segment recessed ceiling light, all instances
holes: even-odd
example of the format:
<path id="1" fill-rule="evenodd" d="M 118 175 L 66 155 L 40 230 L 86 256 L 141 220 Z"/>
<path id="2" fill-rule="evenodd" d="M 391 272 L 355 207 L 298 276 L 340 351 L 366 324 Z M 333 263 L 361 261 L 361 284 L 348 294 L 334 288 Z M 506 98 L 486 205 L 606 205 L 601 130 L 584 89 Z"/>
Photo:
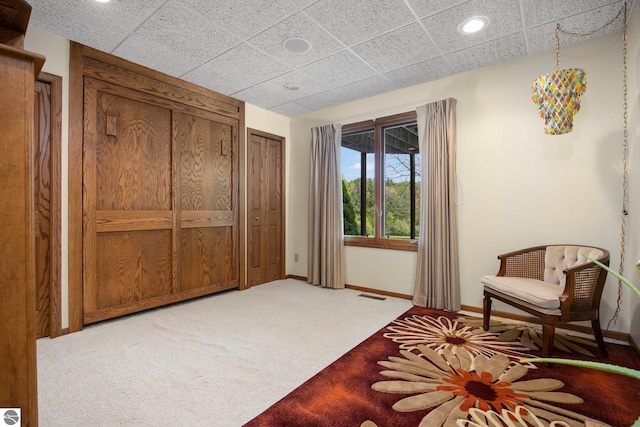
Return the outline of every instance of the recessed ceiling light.
<path id="1" fill-rule="evenodd" d="M 300 89 L 300 85 L 296 83 L 287 83 L 286 85 L 285 83 L 285 88 L 289 90 L 295 91 Z"/>
<path id="2" fill-rule="evenodd" d="M 489 18 L 485 16 L 475 16 L 470 18 L 469 18 L 462 22 L 458 27 L 458 31 L 463 34 L 470 34 L 479 31 L 489 24 Z"/>
<path id="3" fill-rule="evenodd" d="M 286 40 L 285 40 L 283 44 L 284 48 L 291 52 L 300 54 L 308 52 L 311 48 L 311 43 L 305 39 L 301 38 L 291 38 Z"/>
<path id="4" fill-rule="evenodd" d="M 112 0 L 94 0 L 97 2 L 103 3 L 107 3 L 111 1 Z"/>

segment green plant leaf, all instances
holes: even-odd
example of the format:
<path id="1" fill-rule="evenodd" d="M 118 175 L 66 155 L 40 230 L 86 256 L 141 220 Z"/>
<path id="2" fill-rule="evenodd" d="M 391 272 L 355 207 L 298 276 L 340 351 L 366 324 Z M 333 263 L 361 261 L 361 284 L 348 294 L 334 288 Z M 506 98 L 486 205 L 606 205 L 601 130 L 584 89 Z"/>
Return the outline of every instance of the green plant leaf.
<path id="1" fill-rule="evenodd" d="M 529 362 L 530 363 L 552 363 L 569 365 L 599 370 L 613 373 L 628 376 L 640 380 L 640 371 L 633 369 L 605 363 L 576 360 L 571 360 L 555 358 L 530 358 L 528 359 L 522 359 L 523 363 Z"/>
<path id="2" fill-rule="evenodd" d="M 636 287 L 627 279 L 609 267 L 594 259 L 584 254 L 583 254 L 586 258 L 598 265 L 607 271 L 612 274 L 617 278 L 624 283 L 640 298 L 640 290 Z"/>

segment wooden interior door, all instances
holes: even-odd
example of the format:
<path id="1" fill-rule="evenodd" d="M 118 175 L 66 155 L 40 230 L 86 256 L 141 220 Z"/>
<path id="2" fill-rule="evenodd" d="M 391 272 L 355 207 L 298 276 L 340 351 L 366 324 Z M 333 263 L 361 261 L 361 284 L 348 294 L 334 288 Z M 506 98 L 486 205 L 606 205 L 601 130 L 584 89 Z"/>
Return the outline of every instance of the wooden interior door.
<path id="1" fill-rule="evenodd" d="M 179 181 L 176 185 L 176 238 L 178 250 L 177 287 L 180 292 L 191 291 L 206 293 L 238 286 L 239 272 L 237 241 L 237 204 L 238 184 L 234 172 L 237 168 L 237 159 L 233 148 L 237 139 L 237 128 L 235 121 L 208 114 L 197 115 L 176 112 L 174 120 L 176 156 L 175 174 Z"/>
<path id="2" fill-rule="evenodd" d="M 84 324 L 147 308 L 150 300 L 170 294 L 173 288 L 172 194 L 172 111 L 123 89 L 87 79 L 85 90 L 86 115 L 85 120 L 83 171 L 84 175 L 84 281 L 83 286 Z"/>
<path id="3" fill-rule="evenodd" d="M 34 110 L 34 145 L 33 149 L 34 167 L 33 171 L 34 185 L 34 237 L 36 292 L 36 339 L 50 335 L 51 315 L 50 305 L 51 279 L 51 234 L 52 229 L 51 216 L 51 185 L 52 181 L 51 170 L 50 144 L 51 102 L 51 84 L 40 81 L 35 81 Z"/>
<path id="4" fill-rule="evenodd" d="M 61 196 L 60 180 L 61 166 L 61 111 L 62 81 L 61 77 L 41 72 L 35 84 L 34 109 L 33 167 L 34 188 L 34 237 L 36 292 L 36 338 L 48 336 L 55 337 L 61 334 L 60 292 L 61 268 L 60 218 Z"/>
<path id="5" fill-rule="evenodd" d="M 247 190 L 248 230 L 248 282 L 250 286 L 256 285 L 284 278 L 284 142 L 284 138 L 248 128 L 248 186 Z"/>

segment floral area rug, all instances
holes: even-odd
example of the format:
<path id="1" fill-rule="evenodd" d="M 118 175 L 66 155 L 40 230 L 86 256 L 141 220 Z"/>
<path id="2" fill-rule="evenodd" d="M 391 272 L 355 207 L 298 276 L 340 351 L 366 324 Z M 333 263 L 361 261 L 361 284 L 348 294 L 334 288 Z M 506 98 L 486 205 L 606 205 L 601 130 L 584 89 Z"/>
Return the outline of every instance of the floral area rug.
<path id="1" fill-rule="evenodd" d="M 547 366 L 522 361 L 537 354 L 519 341 L 507 342 L 497 338 L 502 332 L 484 332 L 455 313 L 417 307 L 413 307 L 390 324 L 367 339 L 248 423 L 247 427 L 272 426 L 439 427 L 523 426 L 548 427 L 583 426 L 593 420 L 616 427 L 631 426 L 640 415 L 640 385 L 637 380 L 615 374 L 564 365 Z M 554 351 L 554 357 L 601 361 L 639 369 L 640 362 L 630 347 L 608 343 L 609 359 L 600 359 L 573 352 Z"/>

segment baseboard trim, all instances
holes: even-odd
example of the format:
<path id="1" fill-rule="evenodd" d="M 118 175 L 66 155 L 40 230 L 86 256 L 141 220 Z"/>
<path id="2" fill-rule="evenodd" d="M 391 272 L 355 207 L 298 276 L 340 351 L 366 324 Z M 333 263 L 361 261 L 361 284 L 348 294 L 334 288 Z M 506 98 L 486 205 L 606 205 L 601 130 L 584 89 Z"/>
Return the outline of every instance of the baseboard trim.
<path id="1" fill-rule="evenodd" d="M 397 293 L 354 285 L 346 284 L 345 288 L 380 295 L 410 300 L 414 298 L 410 295 Z M 629 343 L 629 344 L 640 358 L 640 349 L 631 336 L 627 333 L 603 330 L 604 337 Z M 500 311 L 493 310 L 492 315 L 513 320 L 528 322 L 536 324 L 541 324 L 540 320 L 535 317 Z M 559 323 L 558 325 L 564 329 L 589 334 L 593 333 L 590 327 L 568 323 Z M 461 310 L 482 314 L 482 308 L 468 305 L 461 305 Z M 287 275 L 288 278 L 307 281 L 307 277 L 294 275 Z"/>
<path id="2" fill-rule="evenodd" d="M 629 335 L 629 341 L 628 339 L 629 344 L 635 352 L 636 356 L 640 358 L 640 348 L 631 335 Z"/>
<path id="3" fill-rule="evenodd" d="M 350 289 L 368 293 L 392 297 L 403 299 L 412 300 L 413 297 L 409 295 L 392 292 L 375 289 L 354 285 L 347 284 L 344 286 L 348 289 Z"/>
<path id="4" fill-rule="evenodd" d="M 509 319 L 537 324 L 541 324 L 540 319 L 530 316 L 522 315 L 501 311 L 492 310 L 492 315 Z M 589 334 L 594 334 L 590 327 L 579 325 L 572 323 L 558 323 L 559 327 L 568 330 Z M 627 333 L 603 330 L 604 337 L 621 341 L 626 342 L 631 344 L 631 336 Z M 483 309 L 475 306 L 462 305 L 461 309 L 466 311 L 478 313 L 482 314 Z"/>
<path id="5" fill-rule="evenodd" d="M 403 294 L 387 291 L 370 288 L 356 285 L 345 284 L 345 288 L 378 295 L 393 297 L 403 299 L 412 300 L 412 296 L 410 295 Z M 307 277 L 289 274 L 285 277 L 289 279 L 294 279 L 303 281 L 307 282 Z"/>

